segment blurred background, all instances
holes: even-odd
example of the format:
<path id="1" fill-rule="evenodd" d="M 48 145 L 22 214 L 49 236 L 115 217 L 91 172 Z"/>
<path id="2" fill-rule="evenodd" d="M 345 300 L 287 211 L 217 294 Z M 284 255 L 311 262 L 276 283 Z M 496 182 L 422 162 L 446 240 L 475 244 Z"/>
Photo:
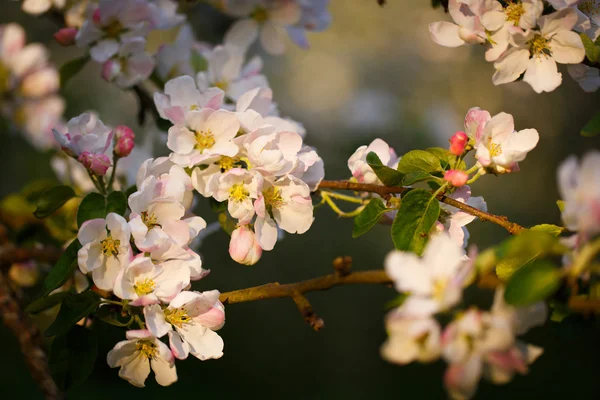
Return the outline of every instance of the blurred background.
<path id="1" fill-rule="evenodd" d="M 357 147 L 382 137 L 401 154 L 416 148 L 447 145 L 449 136 L 462 128 L 462 120 L 470 107 L 479 106 L 494 114 L 504 111 L 514 115 L 517 129 L 536 128 L 540 133 L 540 143 L 521 165 L 521 172 L 501 177 L 487 177 L 475 183 L 472 194 L 484 196 L 491 212 L 504 215 L 525 226 L 541 223 L 560 223 L 555 168 L 569 155 L 600 147 L 599 138 L 581 138 L 578 131 L 598 109 L 600 94 L 585 94 L 562 68 L 564 83 L 551 94 L 538 95 L 524 82 L 495 87 L 492 83 L 493 66 L 485 62 L 482 48 L 476 46 L 448 49 L 431 42 L 427 24 L 448 18 L 441 9 L 432 9 L 428 0 L 390 0 L 383 9 L 373 0 L 331 1 L 333 23 L 327 31 L 310 35 L 311 49 L 305 52 L 290 43 L 284 57 L 265 56 L 265 74 L 269 79 L 282 114 L 302 122 L 308 130 L 307 142 L 317 148 L 325 163 L 327 179 L 344 179 L 350 175 L 345 162 Z M 446 398 L 442 382 L 443 364 L 396 366 L 385 363 L 378 354 L 385 337 L 383 322 L 386 302 L 396 297 L 392 288 L 355 285 L 307 295 L 318 315 L 326 321 L 322 332 L 313 332 L 304 322 L 290 299 L 277 299 L 227 306 L 227 325 L 219 332 L 225 340 L 225 355 L 222 359 L 203 362 L 193 358 L 177 364 L 179 383 L 163 389 L 150 376 L 146 389 L 133 388 L 106 365 L 105 355 L 124 334 L 119 329 L 102 324 L 95 327 L 102 338 L 95 372 L 87 383 L 69 393 L 68 399 L 176 398 L 283 398 L 287 399 Z M 351 238 L 352 220 L 340 220 L 329 209 L 319 208 L 311 231 L 301 236 L 289 235 L 252 268 L 239 265 L 229 259 L 227 234 L 220 232 L 207 238 L 201 251 L 210 276 L 193 286 L 199 290 L 218 289 L 222 292 L 274 281 L 288 283 L 330 273 L 333 258 L 347 254 L 354 259 L 354 270 L 381 269 L 384 257 L 393 248 L 388 227 L 379 226 L 356 241 Z M 529 375 L 500 387 L 482 381 L 476 399 L 599 398 L 600 388 L 600 328 L 594 318 L 570 317 L 561 323 L 550 322 L 531 331 L 524 339 L 545 348 L 545 354 L 532 366 Z M 66 120 L 93 108 L 108 125 L 136 125 L 137 104 L 135 97 L 100 79 L 99 65 L 91 63 L 61 91 L 67 101 Z M 2 134 L 0 150 L 0 196 L 20 190 L 26 182 L 41 178 L 54 179 L 47 155 L 38 153 L 17 134 Z M 12 334 L 0 326 L 1 360 L 0 386 L 3 399 L 37 399 L 42 397 L 29 375 Z M 40 42 L 50 47 L 56 66 L 82 55 L 80 49 L 57 47 L 51 37 L 58 27 L 51 19 L 23 14 L 18 1 L 0 0 L 0 23 L 17 22 L 25 26 L 29 42 Z M 204 6 L 191 7 L 189 18 L 200 39 L 216 43 L 232 20 Z M 497 243 L 509 235 L 500 227 L 476 221 L 469 226 L 472 240 L 480 249 Z M 206 204 L 199 211 L 207 221 L 217 220 Z M 145 130 L 138 127 L 135 133 L 141 142 Z M 157 155 L 166 155 L 165 149 L 157 149 Z"/>

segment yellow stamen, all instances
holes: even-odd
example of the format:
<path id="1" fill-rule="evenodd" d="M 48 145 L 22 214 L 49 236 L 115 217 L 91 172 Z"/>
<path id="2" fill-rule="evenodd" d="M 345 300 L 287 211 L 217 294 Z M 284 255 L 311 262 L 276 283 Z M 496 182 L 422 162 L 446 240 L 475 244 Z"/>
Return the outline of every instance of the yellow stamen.
<path id="1" fill-rule="evenodd" d="M 210 129 L 206 131 L 198 131 L 195 133 L 196 141 L 196 148 L 201 152 L 212 147 L 215 143 L 215 139 Z"/>
<path id="2" fill-rule="evenodd" d="M 281 192 L 277 187 L 272 186 L 263 192 L 264 199 L 267 206 L 271 206 L 273 208 L 278 208 L 286 204 L 282 197 Z"/>
<path id="3" fill-rule="evenodd" d="M 145 279 L 137 281 L 134 285 L 134 290 L 138 296 L 143 296 L 152 293 L 154 290 L 156 285 L 154 281 L 153 280 L 149 278 L 145 278 Z"/>
<path id="4" fill-rule="evenodd" d="M 157 218 L 155 214 L 153 213 L 149 214 L 147 211 L 143 211 L 142 213 L 141 211 L 141 216 L 143 223 L 147 226 L 148 230 L 149 230 L 157 226 L 160 227 L 160 224 L 158 224 Z"/>
<path id="5" fill-rule="evenodd" d="M 106 31 L 106 36 L 110 38 L 117 38 L 119 35 L 124 29 L 123 25 L 117 20 L 113 20 L 109 25 L 104 28 L 105 33 Z"/>
<path id="6" fill-rule="evenodd" d="M 214 83 L 214 86 L 219 88 L 224 91 L 227 91 L 229 84 L 227 81 L 219 81 Z"/>
<path id="7" fill-rule="evenodd" d="M 245 188 L 243 184 L 234 184 L 230 189 L 230 199 L 232 199 L 237 202 L 241 202 L 247 199 L 249 195 L 249 193 Z"/>
<path id="8" fill-rule="evenodd" d="M 109 233 L 108 237 L 100 242 L 101 243 L 102 253 L 106 256 L 108 257 L 113 256 L 117 257 L 119 254 L 120 240 L 113 240 Z"/>
<path id="9" fill-rule="evenodd" d="M 164 310 L 165 320 L 175 326 L 180 328 L 184 325 L 192 322 L 192 318 L 188 315 L 184 308 L 172 309 L 168 308 Z"/>
<path id="10" fill-rule="evenodd" d="M 220 160 L 215 163 L 219 166 L 219 167 L 223 173 L 228 171 L 233 168 L 235 164 L 238 160 L 234 158 L 225 156 L 223 156 Z"/>
<path id="11" fill-rule="evenodd" d="M 144 356 L 149 359 L 151 359 L 155 358 L 157 351 L 157 346 L 153 342 L 146 340 L 141 340 L 136 343 L 136 351 L 141 353 Z"/>
<path id="12" fill-rule="evenodd" d="M 269 18 L 269 13 L 266 8 L 258 6 L 251 15 L 251 18 L 258 22 L 258 23 L 262 23 L 266 22 Z"/>
<path id="13" fill-rule="evenodd" d="M 432 294 L 433 298 L 439 301 L 442 301 L 444 297 L 444 293 L 446 289 L 448 282 L 447 280 L 435 280 L 433 286 L 433 292 Z"/>
<path id="14" fill-rule="evenodd" d="M 519 3 L 512 3 L 508 5 L 505 9 L 505 13 L 507 17 L 507 20 L 513 22 L 514 26 L 518 26 L 520 21 L 521 16 L 525 14 L 525 9 L 522 3 L 518 2 Z"/>
<path id="15" fill-rule="evenodd" d="M 530 51 L 533 56 L 537 56 L 542 54 L 546 52 L 546 50 L 549 50 L 548 44 L 549 42 L 550 41 L 543 36 L 539 34 L 536 34 L 533 39 L 531 39 L 528 43 L 530 47 Z"/>

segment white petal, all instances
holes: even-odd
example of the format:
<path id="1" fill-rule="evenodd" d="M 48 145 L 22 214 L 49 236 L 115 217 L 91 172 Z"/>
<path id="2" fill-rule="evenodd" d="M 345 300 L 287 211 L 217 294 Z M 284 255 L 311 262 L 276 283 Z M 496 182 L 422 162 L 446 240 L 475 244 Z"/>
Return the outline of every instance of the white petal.
<path id="1" fill-rule="evenodd" d="M 562 74 L 558 72 L 557 65 L 555 61 L 551 57 L 542 55 L 540 56 L 531 58 L 528 62 L 527 70 L 525 73 L 523 80 L 531 85 L 534 90 L 538 93 L 546 92 L 550 92 L 557 88 L 562 83 Z"/>
<path id="2" fill-rule="evenodd" d="M 442 21 L 430 23 L 429 28 L 433 41 L 443 46 L 450 47 L 458 47 L 464 45 L 465 41 L 460 37 L 459 32 L 459 26 L 450 22 Z"/>

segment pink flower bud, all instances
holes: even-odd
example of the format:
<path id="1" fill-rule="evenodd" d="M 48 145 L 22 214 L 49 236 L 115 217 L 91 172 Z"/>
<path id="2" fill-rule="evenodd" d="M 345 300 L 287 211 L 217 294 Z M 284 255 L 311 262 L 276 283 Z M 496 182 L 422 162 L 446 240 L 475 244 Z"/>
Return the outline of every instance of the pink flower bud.
<path id="1" fill-rule="evenodd" d="M 133 149 L 135 145 L 134 141 L 135 135 L 133 131 L 128 127 L 124 125 L 119 125 L 121 126 L 116 127 L 114 131 L 115 144 L 114 149 L 114 153 L 119 157 L 125 157 L 129 155 Z"/>
<path id="2" fill-rule="evenodd" d="M 81 153 L 78 160 L 86 169 L 96 175 L 100 176 L 104 176 L 111 165 L 112 165 L 110 159 L 104 154 L 93 154 L 86 151 Z"/>
<path id="3" fill-rule="evenodd" d="M 98 7 L 93 13 L 92 17 L 92 21 L 93 21 L 95 25 L 100 25 L 101 21 L 100 10 Z"/>
<path id="4" fill-rule="evenodd" d="M 78 32 L 78 28 L 62 28 L 54 34 L 55 40 L 62 46 L 69 46 L 75 44 L 75 38 Z"/>
<path id="5" fill-rule="evenodd" d="M 261 259 L 262 249 L 256 239 L 254 232 L 246 226 L 241 226 L 233 231 L 230 242 L 229 253 L 233 260 L 244 265 L 253 265 Z"/>
<path id="6" fill-rule="evenodd" d="M 462 155 L 469 140 L 467 135 L 461 131 L 457 131 L 450 139 L 450 147 L 449 151 L 453 154 L 457 156 Z"/>
<path id="7" fill-rule="evenodd" d="M 458 170 L 448 170 L 444 175 L 444 179 L 449 182 L 450 182 L 451 185 L 455 187 L 459 187 L 464 186 L 467 182 L 468 178 L 468 174 L 466 172 Z"/>
<path id="8" fill-rule="evenodd" d="M 103 79 L 109 82 L 113 81 L 121 72 L 121 63 L 116 59 L 110 59 L 103 64 L 102 69 L 101 75 Z"/>

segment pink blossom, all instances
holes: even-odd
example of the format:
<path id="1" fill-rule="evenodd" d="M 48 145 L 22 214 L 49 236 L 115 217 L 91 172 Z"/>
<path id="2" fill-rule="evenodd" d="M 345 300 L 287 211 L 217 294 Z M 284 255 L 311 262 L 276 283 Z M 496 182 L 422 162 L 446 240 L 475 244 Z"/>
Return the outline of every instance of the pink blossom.
<path id="1" fill-rule="evenodd" d="M 233 231 L 229 247 L 229 254 L 231 255 L 232 259 L 239 263 L 246 265 L 252 265 L 259 261 L 263 251 L 259 244 L 253 231 L 246 226 L 240 226 Z"/>
<path id="2" fill-rule="evenodd" d="M 114 129 L 115 141 L 114 152 L 116 156 L 121 157 L 126 157 L 130 154 L 133 149 L 135 145 L 134 141 L 135 135 L 133 131 L 128 127 L 124 125 L 120 125 Z"/>
<path id="3" fill-rule="evenodd" d="M 108 169 L 112 164 L 109 158 L 104 154 L 93 154 L 86 151 L 79 155 L 78 160 L 80 162 L 84 165 L 85 168 L 96 175 L 103 176 L 105 175 Z"/>
<path id="4" fill-rule="evenodd" d="M 463 154 L 466 146 L 468 142 L 468 137 L 465 132 L 457 131 L 450 139 L 450 146 L 449 150 L 453 155 L 459 156 Z"/>
<path id="5" fill-rule="evenodd" d="M 62 28 L 54 34 L 55 40 L 62 46 L 69 46 L 75 44 L 75 38 L 78 32 L 78 28 Z"/>
<path id="6" fill-rule="evenodd" d="M 466 172 L 458 170 L 450 170 L 446 172 L 444 176 L 444 180 L 449 181 L 452 186 L 459 187 L 464 186 L 467 182 L 468 178 L 468 174 Z"/>

